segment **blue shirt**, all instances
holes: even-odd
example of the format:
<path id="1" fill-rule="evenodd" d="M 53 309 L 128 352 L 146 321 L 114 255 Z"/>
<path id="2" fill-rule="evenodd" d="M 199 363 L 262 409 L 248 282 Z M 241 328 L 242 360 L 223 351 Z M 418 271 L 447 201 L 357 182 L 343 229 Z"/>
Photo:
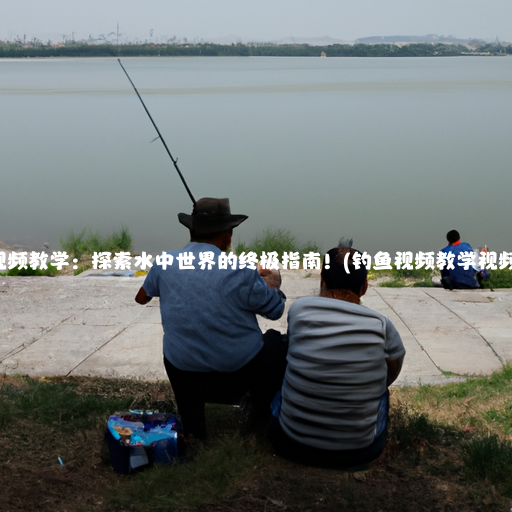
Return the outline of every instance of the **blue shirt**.
<path id="1" fill-rule="evenodd" d="M 472 248 L 468 243 L 461 242 L 456 245 L 448 245 L 440 251 L 446 254 L 450 252 L 455 256 L 453 260 L 454 269 L 447 270 L 446 268 L 442 269 L 441 272 L 442 277 L 450 277 L 450 279 L 455 286 L 459 283 L 466 285 L 472 288 L 479 288 L 479 285 L 475 275 L 477 271 L 471 264 L 467 270 L 463 269 L 465 267 L 458 264 L 463 262 L 457 258 L 461 252 L 474 252 Z"/>
<path id="2" fill-rule="evenodd" d="M 191 242 L 180 251 L 174 250 L 163 253 L 173 257 L 173 263 L 165 269 L 154 263 L 143 285 L 148 296 L 160 298 L 160 308 L 164 334 L 164 356 L 177 368 L 187 371 L 209 371 L 232 372 L 244 366 L 260 351 L 263 345 L 262 333 L 257 322 L 256 313 L 275 321 L 282 316 L 286 298 L 282 292 L 268 287 L 256 269 L 232 269 L 229 264 L 227 270 L 218 267 L 218 258 L 223 252 L 211 244 Z M 180 269 L 177 258 L 180 254 L 191 253 L 194 257 L 192 269 Z M 200 269 L 200 253 L 213 252 L 213 267 Z"/>

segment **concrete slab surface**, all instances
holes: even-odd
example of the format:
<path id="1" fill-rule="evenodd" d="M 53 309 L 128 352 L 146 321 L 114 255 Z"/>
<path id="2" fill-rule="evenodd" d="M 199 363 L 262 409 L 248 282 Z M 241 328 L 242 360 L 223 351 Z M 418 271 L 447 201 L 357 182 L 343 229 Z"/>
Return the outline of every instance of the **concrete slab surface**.
<path id="1" fill-rule="evenodd" d="M 78 375 L 139 378 L 145 380 L 166 379 L 162 358 L 162 330 L 157 299 L 143 307 L 134 302 L 134 297 L 144 278 L 128 277 L 60 276 L 55 278 L 39 277 L 0 277 L 0 372 L 8 374 L 25 374 L 33 376 Z M 512 359 L 512 290 L 477 290 L 449 292 L 438 288 L 380 288 L 371 286 L 363 300 L 364 304 L 389 316 L 401 335 L 407 351 L 403 370 L 396 384 L 443 383 L 468 375 L 488 375 Z M 319 271 L 282 271 L 283 281 L 282 288 L 288 297 L 285 315 L 276 322 L 259 318 L 261 329 L 275 328 L 283 333 L 286 329 L 286 314 L 292 302 L 302 296 L 319 294 Z"/>

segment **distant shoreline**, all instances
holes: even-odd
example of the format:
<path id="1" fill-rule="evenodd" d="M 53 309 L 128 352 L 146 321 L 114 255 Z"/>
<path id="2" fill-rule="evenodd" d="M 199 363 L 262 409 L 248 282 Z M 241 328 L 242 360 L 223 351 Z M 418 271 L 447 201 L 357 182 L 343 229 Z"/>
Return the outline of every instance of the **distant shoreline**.
<path id="1" fill-rule="evenodd" d="M 194 44 L 130 44 L 123 45 L 103 44 L 90 44 L 82 42 L 69 42 L 56 44 L 36 42 L 29 43 L 0 41 L 0 58 L 95 57 L 167 57 L 190 56 L 213 57 L 281 57 L 422 57 L 485 56 L 501 56 L 512 55 L 512 44 L 491 43 L 469 44 L 420 43 L 335 44 L 323 46 L 312 46 L 308 44 L 244 44 L 240 43 L 228 45 L 206 43 Z"/>

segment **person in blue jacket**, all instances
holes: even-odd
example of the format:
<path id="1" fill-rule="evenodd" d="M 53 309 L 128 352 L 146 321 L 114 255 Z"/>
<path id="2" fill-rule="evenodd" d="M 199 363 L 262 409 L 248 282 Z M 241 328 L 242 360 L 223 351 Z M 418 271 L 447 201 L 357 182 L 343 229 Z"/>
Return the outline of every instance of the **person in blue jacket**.
<path id="1" fill-rule="evenodd" d="M 474 252 L 473 248 L 467 243 L 460 241 L 460 236 L 459 232 L 455 230 L 450 230 L 446 236 L 448 245 L 440 251 L 447 255 L 447 259 L 452 261 L 453 265 L 446 265 L 441 271 L 441 282 L 444 288 L 449 290 L 458 289 L 474 289 L 482 287 L 480 280 L 479 268 L 476 267 L 474 261 L 469 264 L 470 254 Z"/>

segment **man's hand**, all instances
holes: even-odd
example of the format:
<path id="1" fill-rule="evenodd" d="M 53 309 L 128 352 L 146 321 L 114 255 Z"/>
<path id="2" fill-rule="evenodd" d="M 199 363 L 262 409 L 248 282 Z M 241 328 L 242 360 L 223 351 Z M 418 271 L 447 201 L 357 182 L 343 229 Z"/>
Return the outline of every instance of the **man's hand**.
<path id="1" fill-rule="evenodd" d="M 135 298 L 135 301 L 140 304 L 143 305 L 147 304 L 150 300 L 151 302 L 152 297 L 149 297 L 143 287 L 141 287 L 138 292 Z"/>
<path id="2" fill-rule="evenodd" d="M 259 266 L 258 269 L 259 273 L 266 283 L 268 287 L 278 289 L 280 289 L 281 284 L 282 280 L 279 270 L 275 270 L 263 269 Z"/>

